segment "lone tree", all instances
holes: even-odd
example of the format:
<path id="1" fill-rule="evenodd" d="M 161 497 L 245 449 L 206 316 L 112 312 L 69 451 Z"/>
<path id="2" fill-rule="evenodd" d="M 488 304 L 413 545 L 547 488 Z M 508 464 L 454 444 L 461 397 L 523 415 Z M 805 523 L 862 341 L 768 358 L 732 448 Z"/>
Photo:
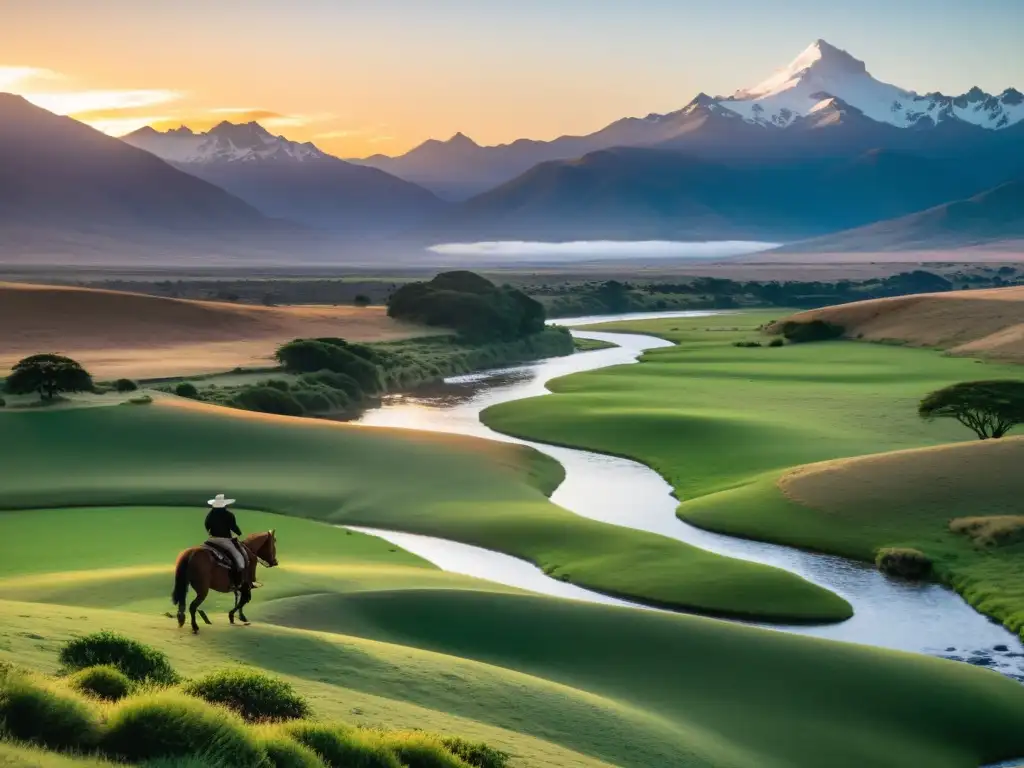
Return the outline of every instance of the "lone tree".
<path id="1" fill-rule="evenodd" d="M 1024 381 L 1014 380 L 994 380 L 990 381 L 963 382 L 932 392 L 921 401 L 918 412 L 921 417 L 930 420 L 937 418 L 953 418 L 974 431 L 980 439 L 1000 438 L 1016 425 L 1024 422 Z"/>
<path id="2" fill-rule="evenodd" d="M 17 363 L 6 380 L 5 389 L 10 394 L 27 394 L 38 392 L 42 399 L 51 400 L 57 393 L 89 391 L 93 388 L 93 383 L 90 375 L 79 363 L 67 357 L 53 354 L 38 354 L 23 359 Z"/>

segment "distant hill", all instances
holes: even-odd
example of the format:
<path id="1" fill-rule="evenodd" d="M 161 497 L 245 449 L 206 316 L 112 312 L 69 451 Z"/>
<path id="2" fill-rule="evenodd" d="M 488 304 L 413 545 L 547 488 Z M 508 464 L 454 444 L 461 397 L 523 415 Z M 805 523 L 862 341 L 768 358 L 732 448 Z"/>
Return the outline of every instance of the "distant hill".
<path id="1" fill-rule="evenodd" d="M 349 163 L 323 152 L 311 143 L 298 143 L 272 134 L 257 123 L 235 124 L 223 122 L 206 133 L 195 133 L 184 127 L 164 132 L 145 127 L 121 138 L 124 142 L 157 155 L 181 170 L 225 189 L 269 216 L 289 220 L 337 235 L 365 236 L 395 233 L 420 224 L 439 213 L 446 205 L 426 189 L 377 169 Z"/>
<path id="2" fill-rule="evenodd" d="M 279 343 L 303 336 L 339 336 L 358 341 L 381 341 L 439 332 L 390 319 L 381 307 L 338 306 L 268 307 L 218 302 L 194 301 L 120 292 L 69 287 L 0 283 L 0 326 L 6 330 L 0 340 L 0 377 L 21 357 L 40 352 L 58 352 L 79 359 L 95 374 L 105 377 L 154 377 L 223 371 L 242 365 L 273 365 L 271 357 Z"/>
<path id="3" fill-rule="evenodd" d="M 896 342 L 917 346 L 933 347 L 946 350 L 953 354 L 980 357 L 1024 363 L 1024 287 L 969 291 L 957 291 L 861 301 L 802 312 L 785 319 L 802 320 L 822 319 L 843 326 L 847 336 L 877 341 Z"/>
<path id="4" fill-rule="evenodd" d="M 814 158 L 808 160 L 746 164 L 700 159 L 687 154 L 651 148 L 618 148 L 590 153 L 576 160 L 544 162 L 506 184 L 463 203 L 441 222 L 427 230 L 430 235 L 447 239 L 669 239 L 692 240 L 750 239 L 784 242 L 900 215 L 974 191 L 974 182 L 943 161 L 887 151 L 871 151 L 848 159 Z"/>
<path id="5" fill-rule="evenodd" d="M 297 227 L 270 219 L 225 190 L 177 170 L 155 156 L 103 134 L 71 118 L 58 116 L 35 106 L 19 96 L 0 93 L 0 258 L 33 258 L 35 254 L 58 256 L 91 251 L 111 252 L 122 246 L 131 251 L 156 243 L 175 244 L 167 247 L 188 248 L 200 242 L 227 245 L 297 234 Z"/>
<path id="6" fill-rule="evenodd" d="M 804 253 L 877 252 L 959 248 L 1024 240 L 1024 182 L 1012 181 L 968 198 L 935 206 L 919 212 L 796 243 L 764 255 L 767 260 L 775 253 Z M 880 186 L 879 195 L 892 192 Z"/>

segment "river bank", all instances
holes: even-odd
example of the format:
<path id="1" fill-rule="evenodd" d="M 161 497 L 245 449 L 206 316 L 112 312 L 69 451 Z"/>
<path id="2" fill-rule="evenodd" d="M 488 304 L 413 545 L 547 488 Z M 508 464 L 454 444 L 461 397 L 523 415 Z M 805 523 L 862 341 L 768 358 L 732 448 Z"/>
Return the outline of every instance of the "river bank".
<path id="1" fill-rule="evenodd" d="M 1024 651 L 1018 638 L 971 609 L 961 598 L 939 584 L 913 584 L 891 580 L 870 567 L 839 557 L 819 555 L 783 546 L 741 539 L 696 528 L 677 518 L 672 486 L 646 466 L 630 460 L 515 438 L 494 431 L 479 421 L 480 413 L 491 406 L 549 393 L 545 383 L 572 373 L 618 366 L 634 361 L 644 350 L 673 345 L 663 339 L 627 333 L 576 332 L 581 336 L 619 344 L 618 348 L 543 363 L 453 379 L 434 391 L 385 400 L 383 407 L 368 411 L 359 422 L 369 426 L 403 427 L 473 435 L 496 440 L 525 443 L 558 460 L 566 469 L 566 479 L 551 497 L 555 503 L 579 515 L 680 540 L 716 552 L 789 570 L 846 598 L 854 607 L 854 618 L 836 625 L 813 627 L 770 625 L 777 629 L 940 656 L 953 656 L 1015 676 L 1024 675 L 1020 654 Z M 606 317 L 574 318 L 573 325 L 607 321 Z M 648 312 L 625 319 L 640 320 L 665 314 Z M 446 567 L 434 543 L 436 564 Z M 688 313 L 688 317 L 707 317 L 712 313 Z M 501 581 L 501 573 L 493 573 L 494 580 Z"/>

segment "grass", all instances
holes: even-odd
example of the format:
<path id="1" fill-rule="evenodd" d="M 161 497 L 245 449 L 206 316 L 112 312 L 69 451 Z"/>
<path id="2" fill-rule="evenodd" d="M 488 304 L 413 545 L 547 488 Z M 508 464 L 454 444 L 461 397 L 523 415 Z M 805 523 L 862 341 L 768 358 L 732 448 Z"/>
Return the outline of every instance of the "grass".
<path id="1" fill-rule="evenodd" d="M 125 634 L 159 650 L 179 674 L 194 679 L 228 666 L 248 665 L 284 679 L 320 717 L 360 726 L 457 735 L 511 754 L 514 768 L 646 768 L 657 765 L 691 768 L 795 768 L 927 765 L 931 768 L 966 768 L 1024 753 L 1024 688 L 996 674 L 953 662 L 773 632 L 705 618 L 563 601 L 519 593 L 438 570 L 385 542 L 331 526 L 346 522 L 398 528 L 535 553 L 536 558 L 625 585 L 687 593 L 693 548 L 659 549 L 661 540 L 582 521 L 550 504 L 543 495 L 561 479 L 558 465 L 521 448 L 456 438 L 264 417 L 156 402 L 150 407 L 7 414 L 0 458 L 5 468 L 0 540 L 19 542 L 0 559 L 0 659 L 45 672 L 57 672 L 59 645 L 98 628 Z M 204 499 L 220 488 L 244 502 L 238 513 L 245 532 L 277 528 L 281 568 L 260 572 L 267 585 L 256 593 L 250 628 L 227 625 L 224 597 L 211 601 L 212 624 L 195 637 L 167 617 L 173 555 L 199 538 Z M 736 571 L 745 580 L 718 590 L 739 601 L 775 570 Z M 359 732 L 371 752 L 380 736 Z M 124 713 L 134 698 L 104 707 Z M 736 350 L 776 355 L 789 350 Z M 271 733 L 253 730 L 261 746 Z"/>
<path id="2" fill-rule="evenodd" d="M 489 425 L 511 434 L 620 454 L 647 463 L 670 481 L 682 502 L 677 513 L 689 522 L 712 530 L 873 561 L 880 547 L 911 547 L 932 559 L 936 576 L 957 588 L 975 606 L 1018 630 L 1024 627 L 1024 563 L 1019 545 L 994 554 L 983 552 L 947 529 L 950 519 L 968 514 L 1009 514 L 1019 510 L 1015 470 L 1024 454 L 1024 442 L 1014 439 L 981 442 L 954 421 L 927 423 L 916 417 L 916 402 L 930 391 L 964 379 L 1020 378 L 1020 367 L 944 356 L 931 350 L 843 341 L 790 345 L 774 349 L 746 349 L 733 344 L 759 338 L 758 327 L 785 313 L 754 312 L 712 317 L 630 322 L 601 328 L 653 333 L 675 342 L 677 346 L 647 352 L 641 364 L 574 375 L 551 383 L 555 396 L 498 405 L 483 414 Z"/>
<path id="3" fill-rule="evenodd" d="M 172 621 L 154 614 L 1 602 L 0 646 L 36 668 L 54 668 L 53 646 L 88 624 L 106 626 L 160 647 L 183 675 L 195 676 L 237 660 L 285 677 L 322 717 L 378 727 L 457 733 L 513 754 L 513 766 L 595 766 L 598 761 L 638 768 L 654 765 L 749 768 L 773 765 L 817 767 L 824 761 L 839 767 L 922 765 L 967 768 L 1024 751 L 1024 688 L 993 673 L 953 662 L 754 629 L 713 620 L 471 590 L 407 589 L 344 592 L 277 599 L 260 607 L 261 623 L 242 630 L 220 621 L 198 638 L 177 632 Z M 800 739 L 785 736 L 800 722 Z M 26 627 L 46 641 L 25 639 Z M 899 696 L 879 695 L 879 691 L 899 691 Z M 908 708 L 906 701 L 929 703 Z"/>
<path id="4" fill-rule="evenodd" d="M 160 546 L 166 563 L 201 534 L 200 509 L 176 518 L 139 515 L 105 527 L 112 514 L 77 514 L 63 506 L 142 504 L 163 507 L 202 503 L 214 489 L 225 489 L 244 506 L 330 522 L 402 530 L 456 540 L 512 554 L 553 572 L 568 573 L 576 584 L 656 604 L 698 608 L 707 612 L 811 621 L 846 618 L 850 606 L 831 593 L 783 571 L 708 554 L 673 540 L 587 520 L 551 504 L 544 496 L 561 481 L 561 466 L 531 449 L 469 438 L 270 417 L 198 405 L 155 402 L 151 407 L 0 414 L 7 438 L 0 446 L 0 461 L 11 478 L 0 491 L 0 508 L 55 507 L 51 511 L 0 516 L 0 533 L 26 543 L 1 567 L 16 573 L 83 570 L 109 563 L 109 547 L 124 551 L 129 565 L 142 560 L 140 547 Z M 244 516 L 241 523 L 246 532 L 279 526 Z M 288 557 L 290 532 L 280 528 L 282 557 Z M 55 529 L 65 534 L 56 543 L 46 534 Z M 323 551 L 323 545 L 310 541 L 306 552 Z"/>

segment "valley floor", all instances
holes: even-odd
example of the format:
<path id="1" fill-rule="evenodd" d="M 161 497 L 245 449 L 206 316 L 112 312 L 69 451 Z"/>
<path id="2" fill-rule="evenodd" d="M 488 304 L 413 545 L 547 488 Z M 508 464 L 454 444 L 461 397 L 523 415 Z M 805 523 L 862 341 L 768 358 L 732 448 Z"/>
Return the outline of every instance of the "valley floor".
<path id="1" fill-rule="evenodd" d="M 0 660 L 55 672 L 55 651 L 66 639 L 105 627 L 163 649 L 186 676 L 240 662 L 281 675 L 312 701 L 317 714 L 357 724 L 415 728 L 476 738 L 513 754 L 515 766 L 796 768 L 928 765 L 932 768 L 966 768 L 1024 754 L 1024 687 L 990 671 L 938 659 L 769 631 L 709 618 L 557 600 L 446 573 L 389 544 L 336 526 L 354 524 L 424 533 L 500 550 L 568 575 L 581 585 L 646 601 L 732 612 L 843 618 L 850 608 L 834 595 L 786 572 L 704 553 L 680 542 L 578 518 L 546 499 L 563 477 L 558 464 L 525 447 L 462 437 L 262 415 L 167 399 L 143 406 L 0 412 L 0 462 L 6 475 L 0 496 Z M 277 529 L 280 568 L 262 572 L 248 628 L 227 625 L 224 597 L 209 601 L 212 624 L 195 637 L 169 617 L 173 558 L 202 537 L 203 500 L 220 489 L 239 499 L 242 530 Z M 632 450 L 650 425 L 674 418 L 669 402 L 646 404 L 644 429 L 630 426 L 631 409 L 608 398 L 593 421 L 615 414 L 623 447 Z M 742 471 L 707 460 L 707 480 L 720 492 L 742 483 Z M 733 350 L 736 355 L 803 353 L 800 349 Z M 658 444 L 678 445 L 678 421 Z M 661 367 L 666 383 L 679 377 L 679 367 Z M 11 761 L 16 749 L 0 744 L 0 761 Z M 635 381 L 619 381 L 618 395 L 635 390 Z M 537 401 L 571 405 L 567 395 Z M 645 376 L 648 363 L 625 368 Z M 600 373 L 615 382 L 620 369 Z"/>

